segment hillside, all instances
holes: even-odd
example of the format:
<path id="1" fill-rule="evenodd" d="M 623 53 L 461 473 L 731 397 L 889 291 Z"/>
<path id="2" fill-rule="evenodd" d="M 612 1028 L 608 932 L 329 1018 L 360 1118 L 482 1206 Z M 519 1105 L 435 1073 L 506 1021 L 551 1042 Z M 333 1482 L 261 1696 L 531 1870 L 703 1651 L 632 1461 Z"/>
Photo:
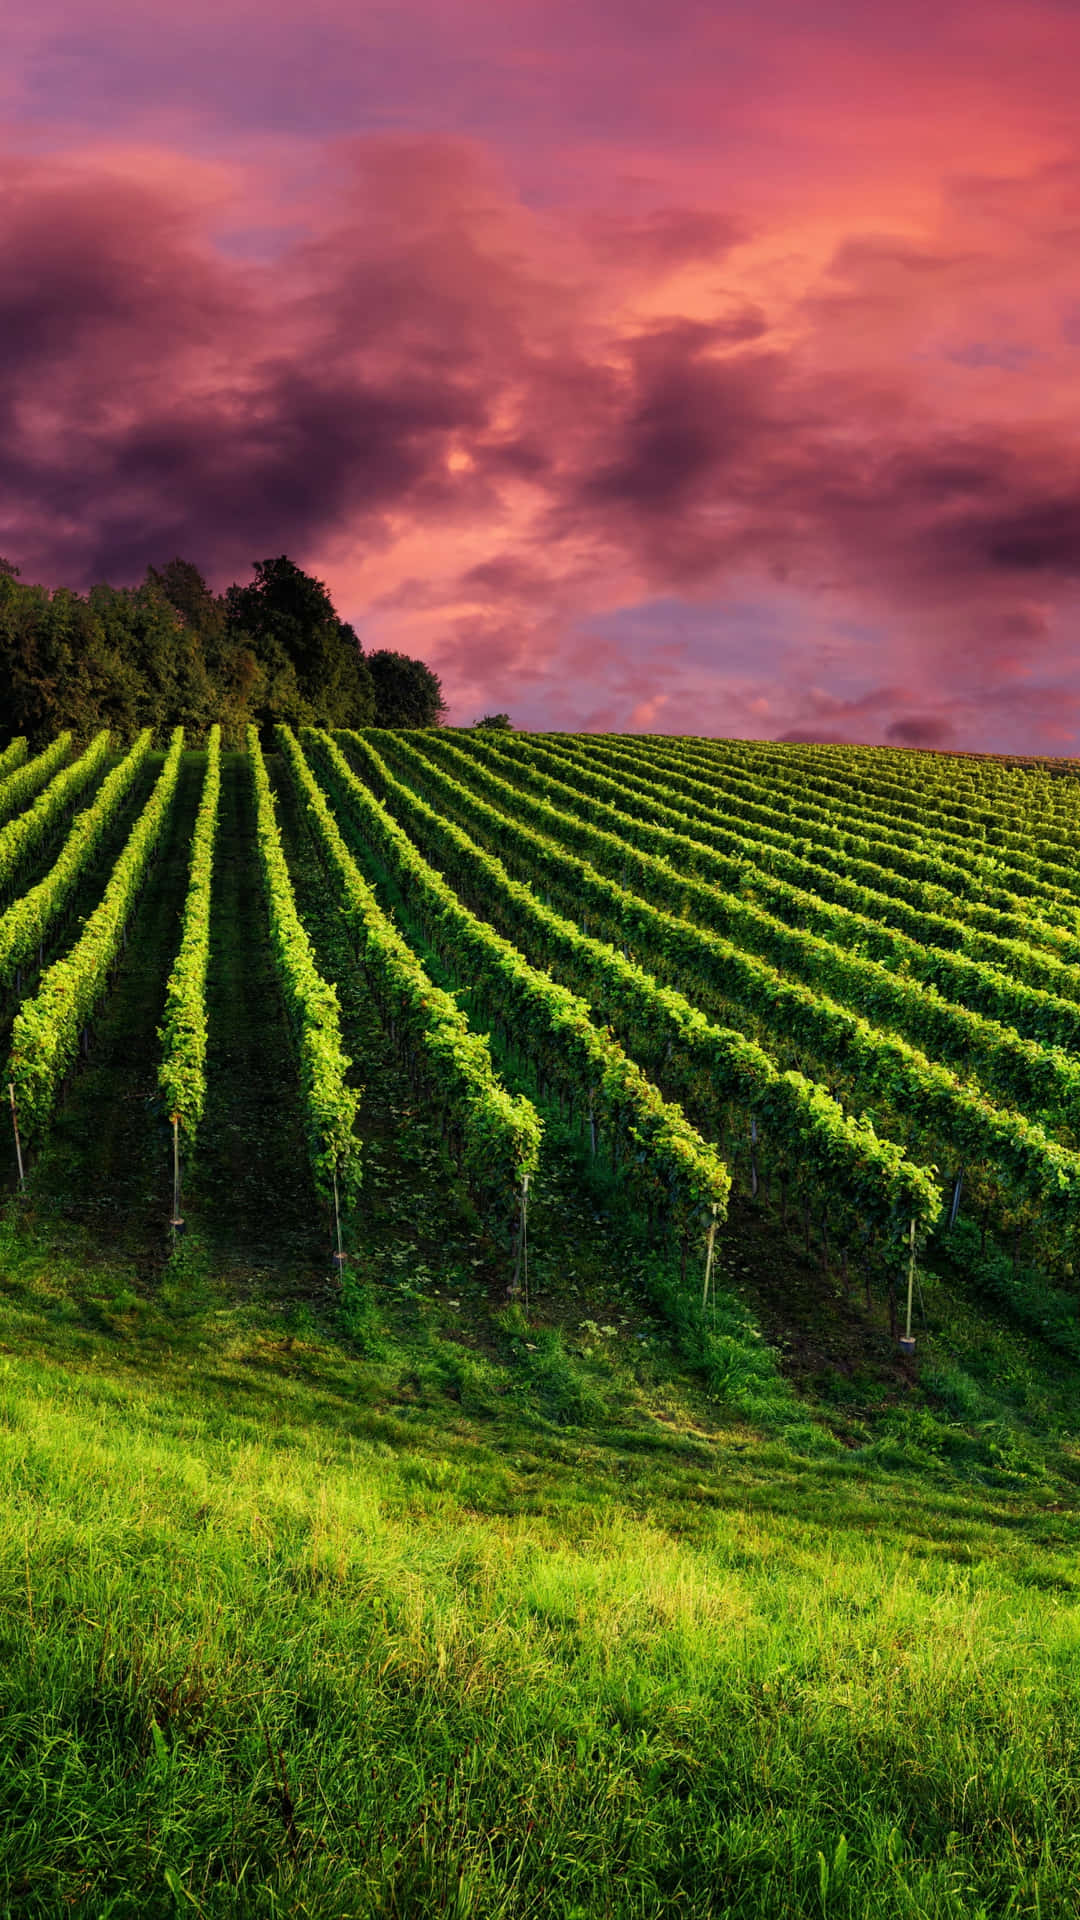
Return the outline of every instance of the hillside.
<path id="1" fill-rule="evenodd" d="M 669 739 L 277 730 L 274 752 L 95 743 L 0 759 L 0 1030 L 26 1182 L 9 1135 L 0 1244 L 0 1456 L 4 1653 L 0 1726 L 0 1910 L 22 1915 L 897 1915 L 1070 1914 L 1079 1902 L 1076 1234 L 1080 903 L 1075 782 L 1057 770 L 912 753 Z"/>

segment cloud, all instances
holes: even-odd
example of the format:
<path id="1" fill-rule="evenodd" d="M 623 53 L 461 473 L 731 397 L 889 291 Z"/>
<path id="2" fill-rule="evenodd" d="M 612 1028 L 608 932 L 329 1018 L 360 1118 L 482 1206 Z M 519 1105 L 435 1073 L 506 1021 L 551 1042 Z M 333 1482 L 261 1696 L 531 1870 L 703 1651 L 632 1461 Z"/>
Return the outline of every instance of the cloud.
<path id="1" fill-rule="evenodd" d="M 219 573 L 267 552 L 305 549 L 346 520 L 369 538 L 385 538 L 380 517 L 410 499 L 432 512 L 452 511 L 456 490 L 443 458 L 451 436 L 483 430 L 490 412 L 478 371 L 487 332 L 471 302 L 452 326 L 437 301 L 443 242 L 431 239 L 428 261 L 386 246 L 386 237 L 343 228 L 318 247 L 296 249 L 296 279 L 280 294 L 276 275 L 216 258 L 181 192 L 136 185 L 108 174 L 76 178 L 62 168 L 21 182 L 0 222 L 0 244 L 21 266 L 0 297 L 0 480 L 6 501 L 5 535 L 45 576 L 79 585 L 96 576 L 128 574 L 178 547 Z M 356 298 L 357 279 L 375 260 L 375 285 L 362 305 Z M 399 183 L 405 200 L 416 176 L 407 154 Z"/>
<path id="2" fill-rule="evenodd" d="M 817 727 L 810 726 L 792 728 L 775 736 L 777 743 L 786 744 L 832 744 L 839 745 L 862 744 L 876 744 L 872 742 L 861 742 L 851 735 L 830 730 L 826 727 Z"/>
<path id="3" fill-rule="evenodd" d="M 889 723 L 885 730 L 886 738 L 890 742 L 903 747 L 938 748 L 949 745 L 955 739 L 955 729 L 947 720 L 939 716 L 923 714 L 909 714 L 901 716 Z"/>
<path id="4" fill-rule="evenodd" d="M 576 506 L 610 506 L 648 517 L 678 513 L 690 501 L 696 506 L 723 485 L 739 455 L 760 439 L 762 420 L 756 397 L 755 369 L 742 361 L 735 367 L 700 365 L 709 332 L 684 323 L 660 333 L 653 331 L 633 342 L 630 350 L 634 366 L 628 403 L 613 432 L 610 458 L 600 448 L 576 495 Z"/>
<path id="5" fill-rule="evenodd" d="M 957 267 L 976 262 L 979 256 L 969 253 L 948 254 L 913 242 L 897 234 L 864 234 L 843 240 L 825 266 L 825 277 L 867 283 L 878 296 L 888 287 L 910 275 L 926 277 L 952 273 Z"/>
<path id="6" fill-rule="evenodd" d="M 641 213 L 598 212 L 586 215 L 581 222 L 581 231 L 599 262 L 626 272 L 652 274 L 665 273 L 698 261 L 718 262 L 749 236 L 746 223 L 729 213 L 702 207 L 658 206 Z"/>
<path id="7" fill-rule="evenodd" d="M 992 521 L 980 530 L 987 558 L 994 567 L 1027 574 L 1032 572 L 1071 575 L 1080 570 L 1080 495 L 1071 494 L 1063 498 L 1038 498 L 1018 503 L 1012 512 Z"/>

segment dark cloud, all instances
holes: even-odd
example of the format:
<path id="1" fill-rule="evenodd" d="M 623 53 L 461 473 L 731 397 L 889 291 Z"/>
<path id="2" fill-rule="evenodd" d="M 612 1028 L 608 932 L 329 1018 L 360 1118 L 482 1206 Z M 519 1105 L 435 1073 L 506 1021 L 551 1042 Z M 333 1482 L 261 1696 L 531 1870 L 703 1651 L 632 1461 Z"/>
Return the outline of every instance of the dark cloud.
<path id="1" fill-rule="evenodd" d="M 750 456 L 768 435 L 758 391 L 768 376 L 768 361 L 741 356 L 728 362 L 703 359 L 717 332 L 704 323 L 680 322 L 647 330 L 629 344 L 630 371 L 624 406 L 609 435 L 610 453 L 597 446 L 591 469 L 581 480 L 579 497 L 581 506 L 615 507 L 651 517 L 682 512 L 689 502 L 698 504 L 734 483 L 733 469 L 741 457 Z"/>
<path id="2" fill-rule="evenodd" d="M 928 275 L 950 271 L 974 258 L 971 254 L 945 254 L 930 248 L 925 248 L 891 234 L 879 235 L 863 235 L 845 240 L 836 249 L 826 267 L 826 273 L 831 277 L 852 279 L 869 278 L 877 285 L 895 269 L 907 274 Z"/>
<path id="3" fill-rule="evenodd" d="M 734 247 L 747 239 L 750 232 L 745 222 L 730 215 L 705 208 L 656 207 L 639 214 L 602 213 L 589 216 L 582 223 L 582 231 L 599 259 L 621 267 L 650 273 L 679 267 L 701 260 L 721 261 Z"/>
<path id="4" fill-rule="evenodd" d="M 289 284 L 274 298 L 274 276 L 224 262 L 205 244 L 180 197 L 107 178 L 93 182 L 23 182 L 0 218 L 0 248 L 20 265 L 0 294 L 0 481 L 9 506 L 9 536 L 33 570 L 70 584 L 137 573 L 167 550 L 187 552 L 213 572 L 249 565 L 251 553 L 302 549 L 350 519 L 379 539 L 379 516 L 410 499 L 449 509 L 452 494 L 443 457 L 451 433 L 482 433 L 490 414 L 480 370 L 481 348 L 425 295 L 423 262 L 387 274 L 391 297 L 356 304 L 353 290 L 366 236 L 357 233 L 312 302 Z M 309 275 L 313 264 L 303 248 L 297 266 Z"/>
<path id="5" fill-rule="evenodd" d="M 628 372 L 608 425 L 593 441 L 591 464 L 572 486 L 568 503 L 649 567 L 654 582 L 678 588 L 734 565 L 754 563 L 797 585 L 861 587 L 918 603 L 988 599 L 1001 572 L 1065 579 L 1080 571 L 1080 485 L 1048 498 L 1044 476 L 1047 464 L 1060 471 L 1064 453 L 1045 432 L 988 426 L 966 434 L 930 428 L 910 415 L 901 389 L 860 372 L 809 377 L 797 356 L 753 347 L 713 359 L 709 328 L 685 323 L 646 330 L 627 345 Z"/>
<path id="6" fill-rule="evenodd" d="M 1072 575 L 1080 571 L 1080 494 L 1080 490 L 1063 498 L 1037 499 L 1027 504 L 1020 504 L 1014 512 L 988 524 L 984 531 L 986 556 L 994 567 L 1022 572 L 1043 571 Z"/>
<path id="7" fill-rule="evenodd" d="M 1008 472 L 1001 445 L 991 440 L 973 440 L 967 442 L 943 441 L 937 450 L 899 453 L 883 462 L 883 477 L 891 490 L 917 504 L 921 501 L 931 506 L 944 505 L 973 495 L 1004 494 L 1008 485 Z"/>
<path id="8" fill-rule="evenodd" d="M 1038 348 L 1016 342 L 971 341 L 959 347 L 947 349 L 944 357 L 953 363 L 975 369 L 994 367 L 1009 371 L 1020 371 L 1026 368 L 1032 360 L 1038 357 Z"/>
<path id="9" fill-rule="evenodd" d="M 849 734 L 831 730 L 826 727 L 794 727 L 775 736 L 777 743 L 798 744 L 825 744 L 848 745 L 861 743 L 858 739 Z"/>
<path id="10" fill-rule="evenodd" d="M 910 714 L 901 716 L 889 723 L 885 730 L 885 737 L 890 743 L 905 747 L 922 748 L 938 748 L 946 746 L 955 739 L 955 729 L 949 721 L 941 717 L 923 714 Z"/>
<path id="11" fill-rule="evenodd" d="M 512 555 L 506 555 L 475 565 L 460 575 L 461 586 L 497 598 L 536 595 L 550 588 L 550 577 L 531 562 Z"/>
<path id="12" fill-rule="evenodd" d="M 502 476 L 538 479 L 552 471 L 555 464 L 553 455 L 532 438 L 515 436 L 490 438 L 482 435 L 476 443 L 477 458 L 485 473 L 495 478 Z"/>

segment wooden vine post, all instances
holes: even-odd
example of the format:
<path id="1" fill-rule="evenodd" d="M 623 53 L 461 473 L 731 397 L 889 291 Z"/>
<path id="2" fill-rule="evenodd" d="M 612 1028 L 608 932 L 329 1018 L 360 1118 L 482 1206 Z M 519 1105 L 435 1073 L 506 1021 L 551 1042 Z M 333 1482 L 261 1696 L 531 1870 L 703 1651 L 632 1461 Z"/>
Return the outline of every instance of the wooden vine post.
<path id="1" fill-rule="evenodd" d="M 516 1252 L 514 1272 L 509 1291 L 511 1298 L 515 1298 L 523 1292 L 526 1308 L 528 1304 L 528 1280 L 527 1211 L 529 1177 L 526 1171 L 522 1176 Z"/>
<path id="2" fill-rule="evenodd" d="M 337 1167 L 336 1162 L 333 1171 L 333 1186 L 336 1244 L 336 1250 L 333 1257 L 339 1287 L 342 1282 L 346 1256 L 343 1249 L 341 1227 Z"/>
<path id="3" fill-rule="evenodd" d="M 909 1228 L 909 1250 L 907 1295 L 905 1333 L 900 1340 L 900 1349 L 906 1356 L 913 1357 L 915 1349 L 915 1341 L 911 1331 L 915 1269 L 915 1250 L 916 1222 L 912 1216 Z"/>
<path id="4" fill-rule="evenodd" d="M 713 1265 L 717 1221 L 718 1205 L 714 1200 L 711 1210 L 712 1216 L 707 1239 L 706 1259 L 702 1301 L 702 1310 L 707 1306 Z"/>
<path id="5" fill-rule="evenodd" d="M 184 1222 L 180 1213 L 181 1183 L 179 1141 L 179 1116 L 175 1111 L 171 1117 L 173 1140 L 173 1206 L 170 1226 L 174 1239 L 183 1228 Z"/>
<path id="6" fill-rule="evenodd" d="M 19 1188 L 22 1192 L 25 1187 L 25 1176 L 16 1105 L 14 1083 L 9 1081 L 9 1091 L 17 1158 Z"/>

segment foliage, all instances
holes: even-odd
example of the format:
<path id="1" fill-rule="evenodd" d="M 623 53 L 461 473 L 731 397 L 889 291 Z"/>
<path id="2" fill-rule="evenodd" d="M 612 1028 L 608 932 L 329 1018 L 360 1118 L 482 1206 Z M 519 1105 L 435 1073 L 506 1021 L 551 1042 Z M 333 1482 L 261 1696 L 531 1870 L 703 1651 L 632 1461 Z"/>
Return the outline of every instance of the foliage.
<path id="1" fill-rule="evenodd" d="M 553 771 L 626 813 L 664 825 L 737 863 L 739 889 L 795 925 L 814 925 L 837 941 L 943 992 L 961 1004 L 984 1013 L 1037 1040 L 1066 1045 L 1075 1039 L 1080 983 L 1074 962 L 1080 958 L 1080 940 L 1072 938 L 1063 954 L 1047 952 L 1029 916 L 993 913 L 990 927 L 969 918 L 963 901 L 939 900 L 932 906 L 913 903 L 911 882 L 899 897 L 887 888 L 888 870 L 859 858 L 860 842 L 850 831 L 844 837 L 845 857 L 822 861 L 822 850 L 800 839 L 724 813 L 710 787 L 681 772 L 677 781 L 643 777 L 649 768 L 633 755 L 562 736 L 544 741 Z M 706 856 L 693 870 L 703 877 L 719 873 Z M 1027 992 L 1021 982 L 1042 991 Z"/>
<path id="2" fill-rule="evenodd" d="M 295 724 L 318 717 L 330 725 L 364 725 L 375 719 L 376 706 L 371 674 L 353 628 L 337 619 L 327 588 L 283 555 L 255 563 L 255 580 L 251 585 L 229 587 L 224 600 L 227 632 L 235 639 L 241 637 L 250 645 L 261 666 L 261 687 L 252 708 L 252 717 L 265 727 L 282 718 Z"/>
<path id="3" fill-rule="evenodd" d="M 16 736 L 0 753 L 0 786 L 9 775 L 25 762 L 27 756 L 28 744 L 25 736 Z"/>
<path id="4" fill-rule="evenodd" d="M 72 742 L 71 732 L 65 731 L 31 761 L 22 757 L 0 782 L 0 821 L 7 821 L 31 800 L 53 777 L 69 758 Z"/>
<path id="5" fill-rule="evenodd" d="M 148 757 L 152 740 L 150 729 L 145 729 L 125 758 L 109 773 L 91 803 L 78 814 L 58 854 L 43 878 L 15 901 L 0 918 L 0 983 L 11 979 L 15 969 L 25 964 L 63 913 L 76 886 L 113 823 Z"/>
<path id="6" fill-rule="evenodd" d="M 371 671 L 354 629 L 338 618 L 326 587 L 283 555 L 254 563 L 255 580 L 215 595 L 192 563 L 177 557 L 160 567 L 150 566 L 142 583 L 130 589 L 98 583 L 86 595 L 20 582 L 15 569 L 0 564 L 0 741 L 19 734 L 44 742 L 65 728 L 84 743 L 104 727 L 126 742 L 148 725 L 159 739 L 178 723 L 198 738 L 218 722 L 225 744 L 241 745 L 250 720 L 267 729 L 278 719 L 362 726 L 380 718 Z M 389 653 L 377 656 L 384 711 L 402 724 L 433 725 L 443 711 L 438 680 L 421 661 Z M 0 761 L 0 779 L 18 763 L 16 757 Z"/>
<path id="7" fill-rule="evenodd" d="M 933 852 L 920 836 L 883 837 L 869 817 L 858 823 L 835 808 L 816 808 L 806 789 L 785 791 L 778 777 L 765 782 L 737 764 L 706 766 L 675 741 L 629 745 L 623 736 L 560 736 L 545 742 L 569 760 L 618 773 L 625 808 L 630 794 L 654 795 L 678 813 L 694 837 L 742 854 L 767 876 L 775 871 L 813 886 L 819 893 L 870 914 L 885 928 L 895 926 L 933 947 L 977 954 L 1018 977 L 1075 998 L 1073 966 L 1080 958 L 1080 926 L 1076 909 L 1059 902 L 1063 926 L 1041 918 L 1031 893 L 1022 898 L 994 884 L 995 869 L 979 858 L 975 841 L 964 859 L 943 851 Z"/>
<path id="8" fill-rule="evenodd" d="M 657 977 L 676 985 L 692 979 L 696 1003 L 757 1024 L 762 1035 L 820 1065 L 817 1077 L 851 1090 L 913 1158 L 939 1172 L 965 1168 L 965 1180 L 1006 1233 L 1022 1225 L 1053 1272 L 1067 1271 L 1077 1256 L 1080 1154 L 1050 1137 L 1038 1120 L 992 1104 L 983 1090 L 878 1023 L 688 916 L 687 905 L 709 892 L 665 861 L 636 852 L 619 836 L 530 795 L 521 776 L 509 781 L 481 762 L 473 737 L 432 736 L 395 744 L 395 752 L 450 766 L 469 788 L 488 795 L 500 814 L 500 851 L 520 845 L 533 877 L 574 913 L 585 914 L 616 943 L 639 951 Z M 631 891 L 623 877 L 641 874 L 640 891 Z M 705 901 L 706 915 L 714 911 L 715 894 Z"/>
<path id="9" fill-rule="evenodd" d="M 952 804 L 957 762 L 950 757 L 946 790 L 932 780 L 927 755 L 918 754 L 918 783 L 899 787 L 900 797 L 882 797 L 873 765 L 852 751 L 850 759 L 834 758 L 824 767 L 803 748 L 789 748 L 780 756 L 757 743 L 680 740 L 674 744 L 680 765 L 688 765 L 705 782 L 717 782 L 719 789 L 736 776 L 748 805 L 766 798 L 771 809 L 788 812 L 817 832 L 820 826 L 875 835 L 875 850 L 906 873 L 929 874 L 953 891 L 971 895 L 984 904 L 1060 920 L 1075 933 L 1080 923 L 1080 907 L 1072 894 L 1074 873 L 1067 834 L 1043 842 L 1045 853 L 1035 851 L 1049 819 L 1054 821 L 1053 793 L 1027 768 L 1022 779 L 1038 788 L 1040 797 L 1034 815 L 1026 798 L 1019 805 L 1020 832 L 1013 827 L 1016 799 L 1002 812 L 979 808 L 977 819 Z M 667 763 L 670 743 L 635 739 L 635 748 Z"/>
<path id="10" fill-rule="evenodd" d="M 248 729 L 248 751 L 256 801 L 256 837 L 268 911 L 271 941 L 298 1057 L 304 1120 L 316 1189 L 328 1207 L 333 1204 L 335 1176 L 341 1203 L 347 1207 L 355 1201 L 361 1181 L 360 1147 L 355 1132 L 359 1094 L 346 1080 L 351 1063 L 342 1049 L 339 1006 L 335 987 L 323 980 L 316 965 L 310 939 L 300 919 L 282 847 L 268 776 L 254 725 Z"/>
<path id="11" fill-rule="evenodd" d="M 508 714 L 501 712 L 495 714 L 487 715 L 474 722 L 474 730 L 480 730 L 504 732 L 514 731 L 513 725 Z"/>
<path id="12" fill-rule="evenodd" d="M 48 845 L 63 822 L 71 805 L 101 770 L 110 750 L 110 735 L 105 731 L 98 735 L 84 754 L 70 765 L 62 768 L 28 808 L 11 819 L 0 831 L 0 896 L 6 893 L 22 867 Z"/>
<path id="13" fill-rule="evenodd" d="M 498 845 L 502 818 L 450 777 L 432 769 L 427 779 L 440 804 L 432 807 L 392 775 L 383 756 L 396 744 L 358 739 L 350 744 L 369 784 L 456 889 L 522 949 L 580 992 L 660 1084 L 670 1088 L 706 1137 L 748 1142 L 751 1114 L 762 1132 L 761 1151 L 778 1168 L 795 1196 L 826 1211 L 836 1238 L 856 1244 L 883 1238 L 894 1262 L 907 1243 L 910 1220 L 915 1219 L 920 1246 L 940 1213 L 941 1202 L 934 1176 L 907 1161 L 901 1149 L 845 1114 L 826 1089 L 793 1072 L 781 1073 L 763 1048 L 739 1032 L 714 1025 L 682 993 L 663 987 L 613 946 L 582 933 L 576 924 L 543 904 L 529 885 L 511 879 L 499 859 L 484 850 L 447 815 L 468 815 L 489 825 L 491 839 Z"/>
<path id="14" fill-rule="evenodd" d="M 177 728 L 151 796 L 136 821 L 115 866 L 103 896 L 72 949 L 44 973 L 33 998 L 21 1004 L 12 1027 L 11 1049 L 5 1079 L 14 1085 L 20 1124 L 29 1143 L 39 1145 L 46 1132 L 61 1082 L 77 1055 L 80 1035 L 108 981 L 108 975 L 124 935 L 127 920 L 164 827 L 175 792 L 183 745 L 183 730 Z"/>
<path id="15" fill-rule="evenodd" d="M 523 1180 L 536 1171 L 542 1126 L 530 1102 L 510 1096 L 495 1075 L 486 1039 L 472 1031 L 452 997 L 436 988 L 407 944 L 380 909 L 372 891 L 358 871 L 292 731 L 281 726 L 277 738 L 297 792 L 308 811 L 313 832 L 337 888 L 372 991 L 395 1037 L 399 1036 L 420 1069 L 446 1119 L 461 1160 L 476 1191 L 487 1198 L 500 1226 L 511 1216 Z"/>
<path id="16" fill-rule="evenodd" d="M 959 1072 L 976 1072 L 987 1092 L 1009 1104 L 1040 1115 L 1051 1132 L 1080 1135 L 1080 1068 L 1063 1048 L 1080 1051 L 1080 1005 L 1025 984 L 977 959 L 944 953 L 782 880 L 742 858 L 729 858 L 666 822 L 680 816 L 651 797 L 637 801 L 616 782 L 577 762 L 569 768 L 540 741 L 520 736 L 513 741 L 475 743 L 500 756 L 496 764 L 526 786 L 559 812 L 562 833 L 576 834 L 568 822 L 582 820 L 618 841 L 621 873 L 652 897 L 670 900 L 736 944 L 880 1024 Z M 969 1006 L 944 998 L 944 988 L 958 985 Z M 574 784 L 557 776 L 571 772 Z"/>
<path id="17" fill-rule="evenodd" d="M 1070 1054 L 1017 1033 L 1025 1006 L 1080 1019 L 1080 1002 L 1036 988 L 960 948 L 938 949 L 888 920 L 892 895 L 820 869 L 774 826 L 725 816 L 692 770 L 726 754 L 695 742 L 598 745 L 481 728 L 452 734 L 434 729 L 339 734 L 367 781 L 366 789 L 325 734 L 305 733 L 347 833 L 386 873 L 472 1009 L 534 1075 L 538 1101 L 566 1111 L 658 1223 L 697 1233 L 724 1210 L 732 1167 L 757 1191 L 764 1177 L 803 1209 L 808 1244 L 813 1214 L 828 1241 L 859 1263 L 875 1248 L 893 1276 L 903 1272 L 912 1226 L 921 1253 L 949 1198 L 992 1227 L 1017 1279 L 1036 1261 L 1050 1278 L 1069 1281 L 1080 1257 L 1080 1069 Z M 450 1144 L 504 1225 L 540 1138 L 534 1109 L 518 1111 L 495 1079 L 487 1045 L 386 926 L 291 732 L 281 737 L 290 777 L 318 822 L 317 844 L 350 904 L 369 979 L 422 1076 L 440 1089 Z M 71 766 L 64 737 L 34 761 L 15 757 L 0 790 L 15 810 L 0 834 L 0 883 L 40 853 L 108 752 L 104 734 Z M 0 977 L 9 979 L 57 919 L 142 761 L 136 754 L 77 818 L 52 871 L 0 918 Z M 194 845 L 190 901 L 193 970 L 167 1009 L 162 1083 L 190 1141 L 206 1094 L 197 1019 L 205 981 L 208 892 L 201 899 Z M 946 1000 L 917 970 L 940 959 L 990 984 L 1001 973 L 1011 1025 Z M 1080 815 L 1070 782 L 1036 778 L 1044 848 L 1064 843 Z M 209 618 L 199 576 L 176 561 L 154 583 L 181 620 Z M 325 609 L 325 591 L 282 560 L 262 567 L 259 591 Z M 259 758 L 260 856 L 288 886 L 266 773 Z M 846 756 L 820 762 L 807 753 L 808 781 L 855 801 Z M 880 763 L 873 805 L 911 810 L 904 769 Z M 766 765 L 770 754 L 753 743 L 732 743 L 731 764 Z M 928 907 L 926 930 L 965 930 L 962 901 L 955 918 Z M 1017 939 L 1009 947 L 1066 977 L 1071 969 Z M 1004 771 L 969 792 L 1012 792 Z M 1006 818 L 1033 819 L 1029 796 Z M 325 1198 L 332 1153 L 318 1175 Z"/>
<path id="18" fill-rule="evenodd" d="M 209 950 L 212 871 L 220 792 L 220 728 L 216 725 L 210 729 L 204 785 L 192 840 L 190 878 L 184 909 L 181 943 L 166 987 L 165 1018 L 157 1034 L 163 1050 L 158 1072 L 158 1082 L 169 1116 L 176 1119 L 189 1148 L 193 1143 L 206 1098 L 205 1064 L 207 1033 L 205 993 Z"/>
<path id="19" fill-rule="evenodd" d="M 626 1183 L 636 1190 L 643 1204 L 676 1226 L 681 1235 L 725 1216 L 731 1176 L 716 1150 L 692 1128 L 679 1108 L 665 1100 L 618 1043 L 593 1023 L 589 1007 L 579 996 L 530 965 L 520 952 L 462 905 L 450 885 L 427 863 L 372 793 L 359 782 L 332 741 L 312 735 L 319 759 L 358 830 L 402 887 L 437 949 L 453 958 L 455 969 L 481 997 L 487 1012 L 501 1023 L 508 1040 L 534 1062 L 538 1075 L 576 1103 L 580 1117 L 591 1116 L 592 1138 L 601 1125 Z"/>
<path id="20" fill-rule="evenodd" d="M 422 662 L 391 650 L 378 650 L 367 656 L 375 698 L 375 723 L 378 727 L 429 728 L 439 724 L 446 710 L 438 676 Z"/>

